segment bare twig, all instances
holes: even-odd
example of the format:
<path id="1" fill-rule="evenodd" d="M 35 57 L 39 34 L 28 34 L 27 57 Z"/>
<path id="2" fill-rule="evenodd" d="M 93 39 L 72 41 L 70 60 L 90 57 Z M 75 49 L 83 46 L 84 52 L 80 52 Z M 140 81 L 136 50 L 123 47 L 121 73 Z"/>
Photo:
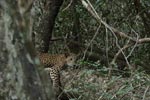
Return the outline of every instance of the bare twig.
<path id="1" fill-rule="evenodd" d="M 129 54 L 128 53 L 127 58 L 129 58 L 136 47 L 138 43 L 139 35 L 133 30 L 137 37 L 136 40 L 136 42 Z"/>
<path id="2" fill-rule="evenodd" d="M 100 24 L 96 31 L 93 37 L 89 43 L 86 49 L 85 48 L 83 59 L 84 59 L 87 51 L 95 38 L 99 32 L 99 30 L 101 26 Z"/>
<path id="3" fill-rule="evenodd" d="M 144 92 L 143 99 L 141 100 L 145 100 L 145 98 L 146 94 L 149 89 L 149 86 L 147 86 L 146 90 Z"/>
<path id="4" fill-rule="evenodd" d="M 132 44 L 128 44 L 126 45 L 119 50 L 116 54 L 111 62 L 111 64 L 115 64 L 114 63 L 119 55 L 120 55 L 121 51 L 122 51 L 130 47 L 131 45 L 132 47 Z"/>
<path id="5" fill-rule="evenodd" d="M 109 48 L 108 45 L 109 42 L 108 37 L 108 29 L 106 28 L 105 27 L 106 31 L 106 57 L 108 67 L 110 65 L 109 62 L 109 61 L 108 48 Z M 111 67 L 110 69 L 112 69 Z"/>
<path id="6" fill-rule="evenodd" d="M 50 41 L 64 41 L 64 38 L 66 40 L 70 40 L 74 38 L 65 36 L 63 37 L 52 37 Z"/>
<path id="7" fill-rule="evenodd" d="M 73 2 L 73 0 L 70 0 L 70 3 L 66 6 L 68 7 L 66 7 L 61 11 L 64 11 L 68 9 L 71 5 Z"/>
<path id="8" fill-rule="evenodd" d="M 61 40 L 61 41 L 65 39 L 62 37 L 51 37 L 53 38 L 49 41 L 57 41 Z"/>

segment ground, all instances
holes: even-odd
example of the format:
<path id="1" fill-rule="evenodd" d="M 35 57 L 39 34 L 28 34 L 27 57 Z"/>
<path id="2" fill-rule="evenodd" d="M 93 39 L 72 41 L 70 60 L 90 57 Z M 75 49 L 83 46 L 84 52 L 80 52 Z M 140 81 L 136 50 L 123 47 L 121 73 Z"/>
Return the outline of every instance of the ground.
<path id="1" fill-rule="evenodd" d="M 150 76 L 146 74 L 143 72 L 134 72 L 133 76 L 131 77 L 123 77 L 120 75 L 112 76 L 109 80 L 106 73 L 100 69 L 93 69 L 79 68 L 77 69 L 68 69 L 63 71 L 62 74 L 62 78 L 61 78 L 64 89 L 65 92 L 69 92 L 77 98 L 75 99 L 69 99 L 72 100 L 150 100 Z"/>

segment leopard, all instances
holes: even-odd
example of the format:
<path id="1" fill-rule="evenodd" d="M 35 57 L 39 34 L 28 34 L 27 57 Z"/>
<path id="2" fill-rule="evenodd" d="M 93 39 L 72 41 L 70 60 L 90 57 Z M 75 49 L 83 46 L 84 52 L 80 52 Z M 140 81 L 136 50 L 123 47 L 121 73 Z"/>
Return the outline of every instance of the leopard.
<path id="1" fill-rule="evenodd" d="M 65 69 L 66 66 L 74 66 L 75 64 L 76 58 L 77 58 L 76 54 L 72 53 L 56 54 L 42 53 L 38 53 L 39 58 L 41 63 L 44 67 L 45 71 L 47 71 L 49 73 L 50 79 L 51 79 L 54 91 L 54 93 L 57 97 L 62 91 L 62 87 L 60 79 L 60 74 L 61 70 Z"/>

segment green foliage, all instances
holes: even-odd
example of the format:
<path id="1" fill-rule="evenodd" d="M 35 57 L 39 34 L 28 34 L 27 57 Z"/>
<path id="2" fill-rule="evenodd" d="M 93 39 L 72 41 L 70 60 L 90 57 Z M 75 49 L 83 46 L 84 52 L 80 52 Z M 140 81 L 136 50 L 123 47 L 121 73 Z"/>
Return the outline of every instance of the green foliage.
<path id="1" fill-rule="evenodd" d="M 101 65 L 99 62 L 85 61 L 80 61 L 80 66 L 85 66 L 90 69 L 96 69 L 98 74 L 100 74 L 102 76 L 107 76 L 109 69 L 105 66 Z M 88 70 L 90 71 L 87 71 L 87 73 L 91 73 L 92 70 Z"/>
<path id="2" fill-rule="evenodd" d="M 144 99 L 145 100 L 149 100 L 150 98 L 149 93 L 150 95 L 150 87 L 149 89 L 150 83 L 150 76 L 145 74 L 144 72 L 134 72 L 132 76 L 124 78 L 120 76 L 113 76 L 110 78 L 109 79 L 105 76 L 106 77 L 99 76 L 99 70 L 85 69 L 77 69 L 78 73 L 78 75 L 74 76 L 70 76 L 70 78 L 74 77 L 75 80 L 72 81 L 71 84 L 68 85 L 66 91 L 72 92 L 77 94 L 80 96 L 74 100 L 121 100 L 119 99 L 126 100 L 132 100 L 132 98 L 136 98 L 136 100 L 140 100 Z"/>

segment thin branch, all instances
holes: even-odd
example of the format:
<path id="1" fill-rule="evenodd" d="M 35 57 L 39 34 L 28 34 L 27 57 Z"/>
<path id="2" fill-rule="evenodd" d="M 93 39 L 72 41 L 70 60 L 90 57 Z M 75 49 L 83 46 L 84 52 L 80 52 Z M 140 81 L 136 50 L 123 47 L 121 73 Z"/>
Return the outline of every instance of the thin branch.
<path id="1" fill-rule="evenodd" d="M 73 0 L 70 0 L 70 3 L 66 6 L 68 7 L 66 7 L 61 11 L 64 11 L 68 9 L 71 5 L 73 2 Z"/>
<path id="2" fill-rule="evenodd" d="M 50 41 L 60 41 L 61 39 L 61 41 L 65 39 L 62 37 L 52 37 Z"/>
<path id="3" fill-rule="evenodd" d="M 143 99 L 141 100 L 145 100 L 145 98 L 146 94 L 149 89 L 149 86 L 147 86 L 146 90 L 144 92 Z"/>
<path id="4" fill-rule="evenodd" d="M 93 41 L 96 37 L 99 32 L 99 30 L 101 26 L 100 24 L 96 31 L 93 37 L 89 43 L 84 53 L 83 60 L 85 57 L 86 53 L 89 48 L 90 44 L 91 45 Z"/>
<path id="5" fill-rule="evenodd" d="M 129 54 L 128 53 L 127 58 L 129 58 L 136 47 L 138 43 L 139 35 L 133 30 L 137 37 L 136 42 Z"/>
<path id="6" fill-rule="evenodd" d="M 108 49 L 109 47 L 108 46 L 109 42 L 108 37 L 108 30 L 109 29 L 105 28 L 106 32 L 106 42 L 105 40 L 106 44 L 105 47 L 106 45 L 106 55 L 107 65 L 109 66 L 110 65 L 109 60 Z M 110 69 L 112 69 L 111 67 Z"/>
<path id="7" fill-rule="evenodd" d="M 122 51 L 130 47 L 131 45 L 132 47 L 132 44 L 128 44 L 126 45 L 119 50 L 116 54 L 111 62 L 111 64 L 115 64 L 114 63 L 118 57 L 121 53 L 121 51 Z"/>

